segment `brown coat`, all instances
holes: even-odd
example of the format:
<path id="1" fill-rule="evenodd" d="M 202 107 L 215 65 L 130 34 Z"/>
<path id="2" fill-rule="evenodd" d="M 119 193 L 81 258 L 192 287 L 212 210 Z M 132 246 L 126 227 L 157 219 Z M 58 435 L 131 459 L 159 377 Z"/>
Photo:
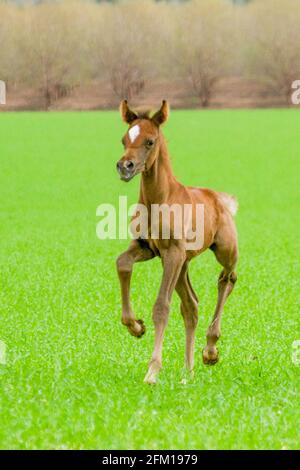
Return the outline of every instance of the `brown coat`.
<path id="1" fill-rule="evenodd" d="M 174 239 L 174 227 L 170 221 L 170 237 L 166 239 L 153 237 L 150 229 L 142 239 L 132 241 L 127 251 L 118 257 L 117 264 L 122 296 L 122 321 L 132 335 L 138 337 L 144 334 L 145 328 L 142 320 L 136 320 L 131 308 L 129 293 L 133 262 L 144 261 L 160 255 L 163 265 L 163 276 L 158 296 L 153 309 L 153 319 L 155 327 L 155 341 L 154 350 L 145 381 L 151 384 L 156 382 L 156 377 L 161 367 L 163 337 L 168 318 L 171 296 L 175 288 L 181 299 L 181 310 L 184 320 L 186 332 L 186 366 L 189 371 L 193 372 L 195 332 L 197 324 L 198 299 L 191 285 L 188 274 L 188 265 L 190 260 L 209 248 L 213 251 L 218 261 L 223 267 L 218 284 L 218 301 L 212 322 L 207 331 L 207 344 L 203 352 L 203 360 L 205 364 L 215 364 L 218 359 L 217 341 L 220 336 L 220 325 L 221 315 L 226 299 L 233 289 L 236 279 L 235 268 L 238 256 L 237 235 L 233 217 L 237 209 L 237 202 L 233 196 L 204 188 L 187 187 L 178 182 L 172 172 L 167 146 L 161 130 L 161 125 L 167 120 L 169 112 L 168 104 L 164 100 L 159 111 L 151 118 L 147 115 L 138 115 L 129 109 L 126 100 L 120 104 L 121 115 L 124 121 L 129 124 L 129 129 L 123 139 L 125 153 L 116 165 L 121 178 L 128 183 L 136 174 L 141 173 L 141 181 L 139 203 L 146 205 L 151 220 L 151 208 L 153 204 L 181 205 L 192 204 L 192 226 L 195 227 L 196 204 L 204 205 L 204 234 L 203 244 L 197 249 L 186 249 L 186 238 Z"/>

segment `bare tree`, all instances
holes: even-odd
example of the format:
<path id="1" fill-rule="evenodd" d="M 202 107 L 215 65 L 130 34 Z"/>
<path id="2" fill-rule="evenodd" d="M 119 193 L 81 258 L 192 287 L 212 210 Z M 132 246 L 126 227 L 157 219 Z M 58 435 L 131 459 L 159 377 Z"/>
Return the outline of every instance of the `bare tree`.
<path id="1" fill-rule="evenodd" d="M 19 49 L 22 56 L 22 68 L 21 72 L 25 82 L 38 89 L 43 98 L 45 110 L 49 109 L 53 101 L 69 93 L 73 85 L 78 79 L 78 54 L 80 43 L 80 38 L 78 34 L 78 26 L 76 22 L 78 16 L 74 10 L 67 4 L 54 4 L 46 3 L 29 8 L 24 11 L 24 20 L 23 28 L 19 35 Z"/>
<path id="2" fill-rule="evenodd" d="M 7 89 L 18 80 L 18 75 L 20 56 L 16 47 L 18 31 L 20 30 L 21 18 L 20 13 L 14 5 L 4 3 L 0 3 L 0 18 L 4 20 L 0 20 L 0 44 L 1 48 L 0 59 L 0 80 L 4 80 L 6 84 Z"/>
<path id="3" fill-rule="evenodd" d="M 249 39 L 251 46 L 248 56 L 248 60 L 250 64 L 250 71 L 265 84 L 266 88 L 274 94 L 282 97 L 287 104 L 291 104 L 291 88 L 292 82 L 300 77 L 300 57 L 299 53 L 300 35 L 300 11 L 296 8 L 294 0 L 266 0 L 263 2 L 254 2 L 248 8 L 248 17 Z"/>
<path id="4" fill-rule="evenodd" d="M 232 7 L 219 0 L 204 0 L 200 1 L 194 1 L 187 5 L 179 19 L 177 39 L 175 49 L 176 60 L 181 66 L 182 72 L 187 78 L 194 92 L 199 99 L 202 106 L 205 107 L 209 106 L 215 84 L 228 73 L 232 51 L 234 29 L 234 24 L 230 23 L 230 15 Z"/>
<path id="5" fill-rule="evenodd" d="M 96 77 L 107 78 L 116 97 L 121 98 L 131 99 L 137 96 L 144 89 L 149 73 L 151 66 L 151 56 L 149 52 L 149 48 L 153 35 L 153 29 L 151 33 L 151 13 L 155 7 L 151 2 L 147 1 L 122 3 L 116 7 L 102 5 L 98 15 L 95 16 L 95 21 L 91 36 L 91 54 L 93 58 L 93 75 Z"/>
<path id="6" fill-rule="evenodd" d="M 112 67 L 111 72 L 110 78 L 112 87 L 116 95 L 120 98 L 125 98 L 129 100 L 138 95 L 144 88 L 145 84 L 145 80 L 141 71 L 129 58 L 126 58 L 121 62 Z"/>

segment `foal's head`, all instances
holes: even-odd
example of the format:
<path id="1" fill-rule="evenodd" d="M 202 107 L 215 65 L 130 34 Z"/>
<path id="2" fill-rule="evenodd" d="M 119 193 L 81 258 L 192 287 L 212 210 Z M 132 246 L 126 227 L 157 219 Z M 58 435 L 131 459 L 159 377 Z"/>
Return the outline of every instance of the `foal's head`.
<path id="1" fill-rule="evenodd" d="M 169 109 L 167 102 L 163 101 L 160 109 L 151 117 L 147 114 L 138 114 L 129 109 L 126 99 L 120 103 L 120 110 L 122 118 L 129 126 L 129 128 L 122 140 L 124 148 L 124 154 L 117 164 L 117 169 L 122 180 L 128 182 L 137 174 L 150 169 L 158 154 L 159 146 L 159 127 L 168 119 Z"/>

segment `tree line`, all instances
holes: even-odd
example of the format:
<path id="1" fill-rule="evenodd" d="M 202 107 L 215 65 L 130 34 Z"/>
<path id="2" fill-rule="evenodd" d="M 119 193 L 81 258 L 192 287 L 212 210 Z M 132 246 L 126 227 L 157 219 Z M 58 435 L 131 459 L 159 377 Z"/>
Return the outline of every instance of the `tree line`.
<path id="1" fill-rule="evenodd" d="M 45 2 L 38 4 L 13 4 L 0 1 L 0 79 L 5 81 L 8 89 L 12 86 L 30 86 L 38 96 L 42 96 L 44 109 L 48 109 L 55 100 L 72 93 L 74 88 L 90 81 L 105 81 L 110 84 L 111 94 L 116 97 L 138 100 L 138 96 L 148 84 L 160 79 L 182 78 L 203 107 L 209 106 L 217 83 L 225 77 L 238 76 L 253 78 L 289 103 L 292 82 L 300 78 L 300 57 L 299 53 L 300 35 L 300 10 L 296 8 L 294 0 L 253 0 L 242 5 L 226 0 L 193 0 L 175 3 L 163 1 L 139 0 L 99 3 L 81 0 L 66 0 L 58 2 Z"/>

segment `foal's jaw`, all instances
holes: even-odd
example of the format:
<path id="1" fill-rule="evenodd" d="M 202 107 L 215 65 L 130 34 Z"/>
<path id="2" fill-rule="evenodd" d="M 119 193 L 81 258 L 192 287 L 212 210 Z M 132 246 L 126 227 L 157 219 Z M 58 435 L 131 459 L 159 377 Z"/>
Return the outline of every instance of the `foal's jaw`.
<path id="1" fill-rule="evenodd" d="M 129 182 L 135 175 L 136 174 L 122 175 L 121 173 L 120 178 L 121 180 L 125 182 Z"/>

